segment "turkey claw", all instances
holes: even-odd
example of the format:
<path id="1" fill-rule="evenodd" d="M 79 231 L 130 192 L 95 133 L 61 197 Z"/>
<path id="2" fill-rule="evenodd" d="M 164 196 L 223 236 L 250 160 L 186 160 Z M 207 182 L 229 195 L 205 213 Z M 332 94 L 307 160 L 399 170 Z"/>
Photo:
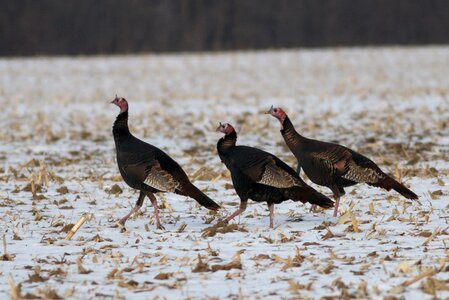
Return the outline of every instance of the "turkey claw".
<path id="1" fill-rule="evenodd" d="M 126 227 L 125 227 L 124 223 L 120 222 L 122 221 L 118 221 L 115 223 L 120 230 L 121 234 L 122 233 L 126 231 Z"/>

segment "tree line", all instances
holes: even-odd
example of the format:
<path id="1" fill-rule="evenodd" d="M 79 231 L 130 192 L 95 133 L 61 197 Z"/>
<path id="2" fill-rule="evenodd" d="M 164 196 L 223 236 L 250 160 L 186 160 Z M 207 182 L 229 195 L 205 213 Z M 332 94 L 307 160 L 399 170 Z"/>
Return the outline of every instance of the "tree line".
<path id="1" fill-rule="evenodd" d="M 444 44 L 449 42 L 449 1 L 443 0 L 167 0 L 77 0 L 16 0 L 0 0 L 0 55 L 29 55 L 127 53 L 225 50 L 246 49 L 372 45 Z"/>

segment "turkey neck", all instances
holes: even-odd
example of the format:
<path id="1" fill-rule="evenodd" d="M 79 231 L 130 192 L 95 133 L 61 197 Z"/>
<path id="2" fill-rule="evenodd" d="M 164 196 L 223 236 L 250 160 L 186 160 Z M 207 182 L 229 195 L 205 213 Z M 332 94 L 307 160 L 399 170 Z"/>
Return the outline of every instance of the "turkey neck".
<path id="1" fill-rule="evenodd" d="M 304 145 L 304 143 L 306 139 L 296 131 L 288 116 L 286 116 L 282 124 L 281 134 L 282 134 L 286 143 L 290 150 L 294 153 L 298 150 L 302 149 Z"/>
<path id="2" fill-rule="evenodd" d="M 224 152 L 230 149 L 235 146 L 237 138 L 237 135 L 235 131 L 233 131 L 233 132 L 225 136 L 219 140 L 217 147 L 219 152 Z"/>
<path id="3" fill-rule="evenodd" d="M 113 126 L 113 133 L 114 139 L 116 143 L 120 141 L 122 137 L 129 135 L 130 133 L 128 126 L 128 111 L 126 111 L 119 114 L 116 119 Z"/>

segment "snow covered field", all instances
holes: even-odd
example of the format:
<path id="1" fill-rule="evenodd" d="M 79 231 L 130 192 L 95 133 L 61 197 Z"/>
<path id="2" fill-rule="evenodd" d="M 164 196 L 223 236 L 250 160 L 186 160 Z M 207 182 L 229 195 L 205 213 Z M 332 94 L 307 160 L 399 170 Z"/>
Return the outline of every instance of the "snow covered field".
<path id="1" fill-rule="evenodd" d="M 14 59 L 0 59 L 0 101 L 3 112 L 0 123 L 0 298 L 147 299 L 215 299 L 274 299 L 333 298 L 416 299 L 449 298 L 449 47 L 413 48 L 344 49 L 226 53 L 220 54 Z M 362 185 L 347 189 L 338 218 L 332 218 L 332 210 L 311 213 L 308 206 L 288 201 L 275 207 L 275 229 L 269 230 L 267 206 L 250 201 L 247 211 L 230 226 L 214 231 L 217 221 L 238 207 L 239 201 L 232 187 L 228 172 L 217 156 L 215 146 L 221 135 L 214 131 L 219 120 L 234 124 L 239 134 L 238 143 L 255 146 L 274 153 L 294 167 L 297 163 L 284 145 L 277 120 L 263 114 L 272 104 L 283 107 L 299 131 L 309 137 L 342 143 L 370 157 L 386 171 L 407 184 L 421 197 L 418 203 L 406 200 L 394 193 Z M 119 110 L 108 102 L 117 94 L 130 101 L 130 128 L 135 135 L 163 149 L 179 162 L 197 185 L 224 207 L 216 216 L 197 206 L 194 200 L 171 194 L 164 194 L 167 205 L 160 201 L 163 230 L 155 230 L 153 211 L 147 201 L 140 213 L 129 221 L 124 233 L 114 223 L 131 209 L 139 195 L 121 180 L 116 164 L 111 126 Z M 69 241 L 65 240 L 68 231 L 86 212 L 92 216 Z M 314 186 L 329 196 L 329 189 Z"/>

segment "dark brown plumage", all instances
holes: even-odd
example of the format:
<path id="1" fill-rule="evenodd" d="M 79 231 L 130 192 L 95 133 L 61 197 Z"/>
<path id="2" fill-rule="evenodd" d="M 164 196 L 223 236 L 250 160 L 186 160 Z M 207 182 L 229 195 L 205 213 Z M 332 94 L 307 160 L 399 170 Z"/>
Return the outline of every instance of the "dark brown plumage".
<path id="1" fill-rule="evenodd" d="M 328 187 L 332 190 L 336 203 L 334 212 L 334 216 L 337 215 L 339 200 L 340 197 L 345 194 L 344 187 L 352 186 L 358 183 L 366 183 L 369 185 L 382 188 L 389 190 L 393 189 L 408 199 L 418 199 L 417 195 L 400 183 L 385 173 L 372 161 L 366 157 L 346 147 L 337 144 L 324 142 L 306 138 L 297 133 L 286 113 L 280 108 L 271 108 L 267 113 L 277 118 L 281 124 L 281 133 L 287 145 L 298 161 L 298 175 L 302 168 L 311 181 L 316 184 Z"/>
<path id="2" fill-rule="evenodd" d="M 129 217 L 134 213 L 139 210 L 143 203 L 145 196 L 149 197 L 154 207 L 157 225 L 158 228 L 162 228 L 160 223 L 156 199 L 153 193 L 160 192 L 172 192 L 193 198 L 200 204 L 205 207 L 212 210 L 218 210 L 220 206 L 194 186 L 189 180 L 187 176 L 180 166 L 170 157 L 160 149 L 154 146 L 144 142 L 133 136 L 130 132 L 128 126 L 128 104 L 125 99 L 116 97 L 112 102 L 120 108 L 120 114 L 118 115 L 113 127 L 113 133 L 116 149 L 118 167 L 124 181 L 131 187 L 140 191 L 139 197 L 134 208 L 118 222 L 123 226 Z"/>
<path id="3" fill-rule="evenodd" d="M 325 208 L 329 208 L 333 206 L 333 201 L 321 194 L 308 185 L 297 175 L 295 171 L 277 157 L 269 153 L 256 148 L 245 146 L 236 146 L 237 134 L 231 124 L 221 124 L 216 130 L 225 133 L 225 136 L 218 141 L 217 146 L 218 153 L 221 160 L 226 166 L 230 170 L 233 184 L 236 191 L 241 200 L 240 209 L 229 216 L 226 220 L 228 222 L 246 209 L 248 198 L 258 202 L 267 202 L 270 212 L 270 227 L 273 227 L 273 213 L 274 205 L 290 199 L 294 201 L 307 202 L 321 206 Z"/>

